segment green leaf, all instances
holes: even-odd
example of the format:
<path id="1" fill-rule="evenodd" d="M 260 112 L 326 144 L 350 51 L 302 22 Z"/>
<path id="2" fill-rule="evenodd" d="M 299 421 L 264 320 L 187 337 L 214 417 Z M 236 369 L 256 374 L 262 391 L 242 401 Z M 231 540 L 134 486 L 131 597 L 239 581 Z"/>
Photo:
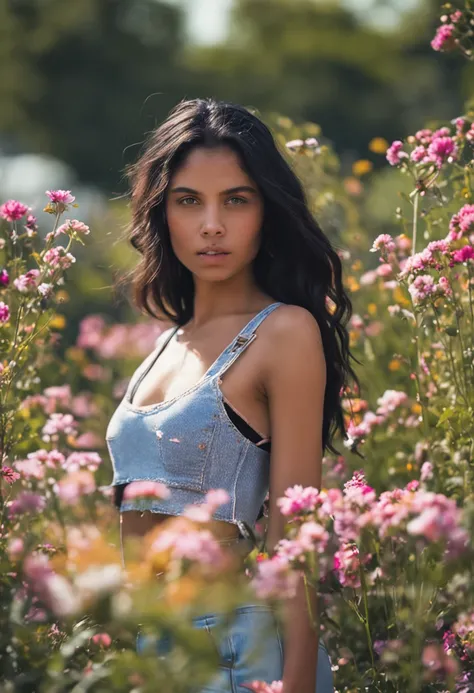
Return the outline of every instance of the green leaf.
<path id="1" fill-rule="evenodd" d="M 446 408 L 440 416 L 436 425 L 438 427 L 454 415 L 455 411 L 451 408 Z"/>

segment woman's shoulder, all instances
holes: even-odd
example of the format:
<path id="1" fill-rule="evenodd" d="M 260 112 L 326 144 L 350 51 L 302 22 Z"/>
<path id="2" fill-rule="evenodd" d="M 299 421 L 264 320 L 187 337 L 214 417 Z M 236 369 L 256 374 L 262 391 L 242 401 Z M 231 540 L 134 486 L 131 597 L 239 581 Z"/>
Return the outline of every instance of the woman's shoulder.
<path id="1" fill-rule="evenodd" d="M 302 306 L 291 304 L 282 304 L 270 314 L 265 322 L 268 334 L 272 336 L 282 338 L 293 335 L 304 338 L 313 339 L 319 335 L 320 337 L 320 331 L 318 323 L 316 319 L 311 312 Z"/>

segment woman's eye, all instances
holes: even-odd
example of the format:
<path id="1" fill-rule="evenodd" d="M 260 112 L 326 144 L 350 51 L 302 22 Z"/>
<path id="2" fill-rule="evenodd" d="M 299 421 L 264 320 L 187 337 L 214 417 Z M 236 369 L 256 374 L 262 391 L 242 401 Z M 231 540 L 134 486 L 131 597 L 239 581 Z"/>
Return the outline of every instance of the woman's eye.
<path id="1" fill-rule="evenodd" d="M 185 197 L 187 198 L 182 198 L 179 202 L 180 204 L 184 204 L 185 202 L 189 200 L 193 201 L 196 199 L 191 197 Z"/>
<path id="2" fill-rule="evenodd" d="M 233 198 L 229 198 L 229 200 L 237 200 L 239 204 L 240 203 L 244 204 L 248 201 L 244 198 L 236 197 L 231 197 Z"/>

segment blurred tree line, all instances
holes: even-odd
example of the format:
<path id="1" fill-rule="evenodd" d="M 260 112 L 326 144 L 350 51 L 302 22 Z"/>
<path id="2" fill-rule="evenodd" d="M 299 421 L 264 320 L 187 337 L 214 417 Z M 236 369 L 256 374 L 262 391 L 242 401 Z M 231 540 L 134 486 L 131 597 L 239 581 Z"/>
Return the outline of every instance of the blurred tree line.
<path id="1" fill-rule="evenodd" d="M 94 184 L 108 194 L 124 191 L 123 167 L 136 156 L 145 133 L 165 117 L 172 106 L 183 97 L 213 96 L 255 107 L 263 114 L 280 112 L 298 122 L 317 122 L 345 162 L 367 155 L 367 142 L 377 134 L 391 140 L 421 127 L 428 118 L 447 119 L 460 112 L 472 81 L 472 66 L 434 54 L 429 43 L 439 19 L 440 4 L 435 0 L 421 0 L 420 7 L 393 32 L 377 30 L 337 4 L 309 0 L 235 0 L 228 39 L 220 45 L 203 46 L 190 43 L 186 35 L 183 7 L 160 0 L 83 0 L 74 3 L 61 0 L 0 0 L 0 136 L 16 151 L 27 150 L 52 154 L 73 166 L 82 182 Z"/>

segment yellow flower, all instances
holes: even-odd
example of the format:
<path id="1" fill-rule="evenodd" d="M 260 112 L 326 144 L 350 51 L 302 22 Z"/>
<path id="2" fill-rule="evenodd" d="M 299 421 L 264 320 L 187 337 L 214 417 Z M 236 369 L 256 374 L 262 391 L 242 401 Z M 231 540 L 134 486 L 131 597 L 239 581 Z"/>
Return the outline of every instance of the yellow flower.
<path id="1" fill-rule="evenodd" d="M 66 326 L 66 321 L 65 316 L 60 314 L 55 314 L 57 315 L 54 315 L 49 324 L 52 328 L 57 329 L 62 329 Z"/>
<path id="2" fill-rule="evenodd" d="M 354 347 L 358 342 L 359 335 L 360 333 L 356 331 L 352 330 L 350 332 L 349 330 L 350 347 Z"/>
<path id="3" fill-rule="evenodd" d="M 355 176 L 362 176 L 370 172 L 373 168 L 373 164 L 368 160 L 359 160 L 354 163 L 352 167 L 352 171 Z"/>
<path id="4" fill-rule="evenodd" d="M 409 472 L 410 471 L 413 469 L 413 465 L 411 463 L 407 463 L 406 468 Z"/>
<path id="5" fill-rule="evenodd" d="M 403 291 L 400 286 L 398 286 L 394 289 L 393 296 L 394 300 L 398 303 L 404 306 L 410 306 L 411 304 L 410 300 L 406 297 Z"/>
<path id="6" fill-rule="evenodd" d="M 357 271 L 361 270 L 363 266 L 361 260 L 358 259 L 353 263 L 351 267 L 352 271 Z"/>
<path id="7" fill-rule="evenodd" d="M 367 308 L 370 315 L 375 315 L 377 312 L 377 305 L 374 303 L 370 303 Z"/>
<path id="8" fill-rule="evenodd" d="M 380 137 L 376 137 L 371 140 L 369 144 L 369 150 L 377 154 L 385 154 L 389 146 L 388 142 L 384 138 Z"/>
<path id="9" fill-rule="evenodd" d="M 392 359 L 389 363 L 388 368 L 389 366 L 389 370 L 394 371 L 399 370 L 401 366 L 401 364 L 399 360 L 397 359 Z"/>
<path id="10" fill-rule="evenodd" d="M 412 413 L 414 414 L 418 414 L 418 415 L 422 413 L 422 408 L 420 404 L 418 403 L 414 403 L 411 408 Z"/>
<path id="11" fill-rule="evenodd" d="M 349 275 L 346 279 L 346 284 L 350 292 L 356 292 L 360 287 L 360 286 L 355 277 Z"/>

